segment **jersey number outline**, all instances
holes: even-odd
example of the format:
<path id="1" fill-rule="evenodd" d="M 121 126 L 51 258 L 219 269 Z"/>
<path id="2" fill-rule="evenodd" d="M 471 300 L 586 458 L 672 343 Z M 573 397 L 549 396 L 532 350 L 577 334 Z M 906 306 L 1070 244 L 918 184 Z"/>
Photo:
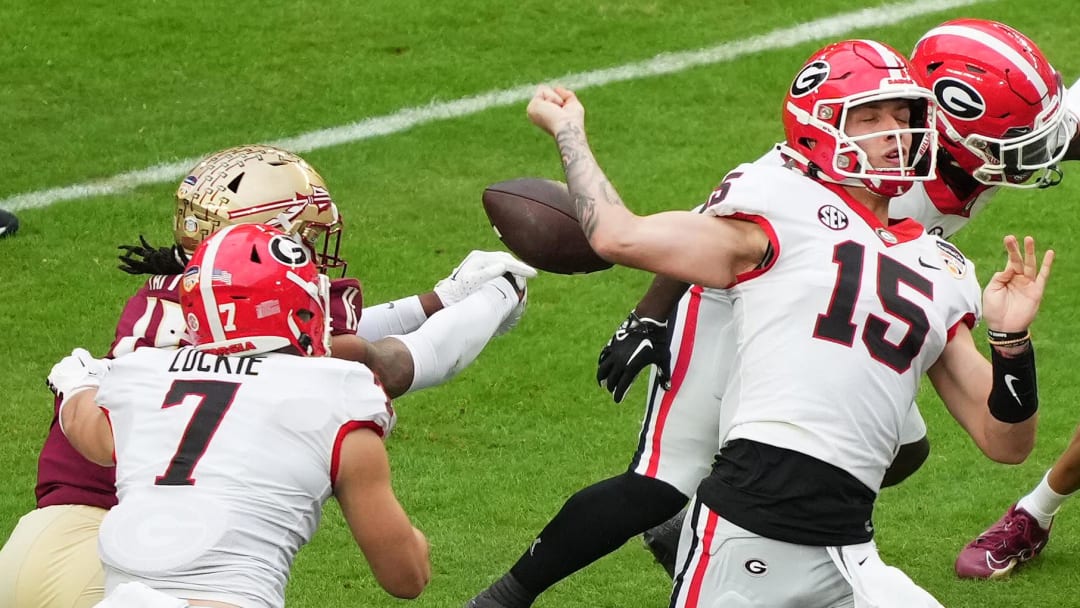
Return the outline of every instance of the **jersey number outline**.
<path id="1" fill-rule="evenodd" d="M 872 314 L 868 315 L 862 333 L 862 339 L 871 357 L 899 373 L 906 372 L 923 347 L 930 328 L 928 317 L 922 307 L 901 295 L 899 290 L 902 283 L 933 301 L 933 283 L 912 269 L 879 252 L 878 257 L 876 285 L 878 298 L 884 310 L 908 325 L 908 331 L 896 345 L 885 339 L 891 322 Z M 845 241 L 834 246 L 833 261 L 838 267 L 836 283 L 826 312 L 818 315 L 813 334 L 815 338 L 853 347 L 857 327 L 853 321 L 856 302 L 861 288 L 865 257 L 865 246 L 853 241 Z"/>
<path id="2" fill-rule="evenodd" d="M 196 466 L 205 453 L 209 444 L 234 400 L 240 383 L 209 380 L 174 380 L 165 396 L 162 409 L 182 404 L 188 396 L 200 397 L 165 473 L 156 477 L 154 485 L 169 486 L 188 486 L 196 484 L 192 475 Z"/>

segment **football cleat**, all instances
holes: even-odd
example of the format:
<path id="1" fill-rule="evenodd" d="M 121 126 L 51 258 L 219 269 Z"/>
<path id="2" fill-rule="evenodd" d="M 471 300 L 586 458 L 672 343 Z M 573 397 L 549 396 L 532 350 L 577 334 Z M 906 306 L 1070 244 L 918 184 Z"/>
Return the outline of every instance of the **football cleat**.
<path id="1" fill-rule="evenodd" d="M 997 522 L 962 549 L 956 560 L 955 571 L 960 578 L 992 579 L 1007 576 L 1020 564 L 1037 556 L 1045 547 L 1048 541 L 1050 529 L 1043 529 L 1034 517 L 1014 503 Z"/>
<path id="2" fill-rule="evenodd" d="M 12 213 L 2 209 L 0 209 L 0 238 L 14 235 L 17 231 L 19 227 L 19 222 L 16 216 Z"/>
<path id="3" fill-rule="evenodd" d="M 688 511 L 685 508 L 676 515 L 667 521 L 643 533 L 642 537 L 644 544 L 659 564 L 663 567 L 670 577 L 674 579 L 678 545 L 684 520 Z"/>

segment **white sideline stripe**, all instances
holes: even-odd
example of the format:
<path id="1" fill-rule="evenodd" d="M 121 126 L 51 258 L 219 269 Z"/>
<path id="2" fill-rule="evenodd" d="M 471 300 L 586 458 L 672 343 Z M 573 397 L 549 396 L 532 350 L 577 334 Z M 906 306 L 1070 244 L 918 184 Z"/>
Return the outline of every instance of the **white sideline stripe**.
<path id="1" fill-rule="evenodd" d="M 983 0 L 921 0 L 914 2 L 889 4 L 819 19 L 748 38 L 694 51 L 664 53 L 647 60 L 610 68 L 566 75 L 552 80 L 574 90 L 684 71 L 694 67 L 724 62 L 759 52 L 787 48 L 818 39 L 835 38 L 857 29 L 893 25 L 914 17 L 978 3 Z M 511 105 L 530 99 L 537 85 L 528 84 L 507 89 L 488 92 L 448 102 L 433 102 L 424 106 L 405 108 L 392 114 L 362 120 L 345 125 L 310 132 L 268 143 L 301 153 L 404 131 L 418 125 L 475 114 L 493 108 Z M 120 193 L 142 186 L 178 180 L 202 158 L 195 157 L 123 173 L 100 180 L 20 194 L 0 200 L 0 208 L 13 211 L 45 207 L 57 202 Z"/>

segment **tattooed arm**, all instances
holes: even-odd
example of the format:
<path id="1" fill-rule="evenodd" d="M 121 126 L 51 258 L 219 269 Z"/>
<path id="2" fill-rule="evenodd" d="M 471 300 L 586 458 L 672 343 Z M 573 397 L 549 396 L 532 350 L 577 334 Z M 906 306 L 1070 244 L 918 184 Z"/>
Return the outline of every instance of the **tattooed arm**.
<path id="1" fill-rule="evenodd" d="M 603 258 L 613 263 L 649 271 L 687 282 L 712 287 L 725 287 L 732 283 L 736 274 L 751 269 L 762 259 L 768 240 L 762 229 L 753 223 L 683 211 L 664 212 L 640 217 L 629 210 L 598 164 L 588 144 L 584 127 L 584 109 L 573 93 L 566 89 L 541 86 L 529 104 L 528 115 L 534 123 L 554 137 L 559 148 L 577 218 L 593 249 Z"/>

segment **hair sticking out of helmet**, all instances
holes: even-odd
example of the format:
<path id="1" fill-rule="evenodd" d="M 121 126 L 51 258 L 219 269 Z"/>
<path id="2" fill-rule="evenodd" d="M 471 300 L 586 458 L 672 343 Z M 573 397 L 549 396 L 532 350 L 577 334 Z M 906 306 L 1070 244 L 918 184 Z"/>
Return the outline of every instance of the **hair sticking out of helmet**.
<path id="1" fill-rule="evenodd" d="M 938 122 L 942 147 L 959 166 L 983 184 L 1022 188 L 1047 187 L 1059 183 L 1062 175 L 1059 166 L 1076 131 L 1076 117 L 1067 109 L 1061 76 L 1050 64 L 1034 42 L 1013 28 L 997 22 L 980 19 L 959 19 L 944 23 L 932 29 L 917 42 L 911 57 L 915 76 L 934 92 L 939 105 Z"/>
<path id="2" fill-rule="evenodd" d="M 787 140 L 780 150 L 811 177 L 834 183 L 863 187 L 881 196 L 899 196 L 917 182 L 932 179 L 935 171 L 937 139 L 933 93 L 911 78 L 909 61 L 889 46 L 871 40 L 849 40 L 827 46 L 810 57 L 793 81 L 784 102 L 783 120 Z M 876 107 L 903 100 L 904 118 L 866 132 L 851 133 L 847 125 L 849 117 L 859 107 Z M 893 152 L 880 159 L 872 159 L 865 151 L 872 141 Z"/>
<path id="3" fill-rule="evenodd" d="M 198 349 L 221 355 L 257 354 L 285 349 L 306 356 L 323 356 L 329 353 L 330 335 L 329 303 L 329 279 L 316 268 L 310 250 L 294 237 L 266 224 L 245 224 L 225 227 L 201 243 L 194 253 L 182 276 L 180 291 L 180 303 L 192 342 Z"/>
<path id="4" fill-rule="evenodd" d="M 181 182 L 177 189 L 174 231 L 177 245 L 189 256 L 202 241 L 217 231 L 229 225 L 259 223 L 276 224 L 291 234 L 297 234 L 314 253 L 316 263 L 323 273 L 336 268 L 343 274 L 347 263 L 340 257 L 341 216 L 326 187 L 325 181 L 306 161 L 291 152 L 265 145 L 244 145 L 214 153 L 198 163 Z"/>

